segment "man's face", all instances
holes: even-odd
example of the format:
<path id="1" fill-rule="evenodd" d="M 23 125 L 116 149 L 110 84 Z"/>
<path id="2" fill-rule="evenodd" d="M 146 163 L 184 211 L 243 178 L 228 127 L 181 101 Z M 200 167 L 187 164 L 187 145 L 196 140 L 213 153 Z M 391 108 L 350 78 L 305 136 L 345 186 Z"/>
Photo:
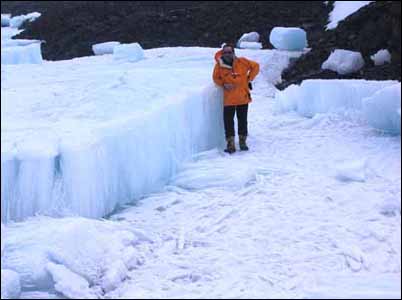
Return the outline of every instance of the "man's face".
<path id="1" fill-rule="evenodd" d="M 226 59 L 228 60 L 232 60 L 234 56 L 234 52 L 232 48 L 230 47 L 224 47 L 222 52 L 222 56 Z"/>

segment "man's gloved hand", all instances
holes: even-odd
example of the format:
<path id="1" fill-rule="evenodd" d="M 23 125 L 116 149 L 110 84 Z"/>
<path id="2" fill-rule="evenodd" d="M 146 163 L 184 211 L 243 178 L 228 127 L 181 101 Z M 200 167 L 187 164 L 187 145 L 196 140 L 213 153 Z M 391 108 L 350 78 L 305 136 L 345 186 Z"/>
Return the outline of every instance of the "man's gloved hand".
<path id="1" fill-rule="evenodd" d="M 252 82 L 248 82 L 248 86 L 251 91 L 253 89 Z"/>
<path id="2" fill-rule="evenodd" d="M 224 89 L 229 91 L 234 89 L 235 87 L 235 85 L 233 84 L 227 83 L 223 85 L 223 87 Z"/>

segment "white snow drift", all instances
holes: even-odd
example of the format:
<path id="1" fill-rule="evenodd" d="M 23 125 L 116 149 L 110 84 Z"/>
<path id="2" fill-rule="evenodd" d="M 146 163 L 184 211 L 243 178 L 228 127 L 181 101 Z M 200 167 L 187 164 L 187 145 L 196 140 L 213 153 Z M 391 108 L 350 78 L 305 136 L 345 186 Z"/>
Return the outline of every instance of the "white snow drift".
<path id="1" fill-rule="evenodd" d="M 269 39 L 270 43 L 277 49 L 282 50 L 297 51 L 301 51 L 307 47 L 307 34 L 303 29 L 294 27 L 274 27 L 271 32 Z"/>
<path id="2" fill-rule="evenodd" d="M 335 49 L 330 55 L 327 60 L 323 63 L 321 68 L 331 70 L 336 72 L 339 74 L 343 75 L 351 73 L 355 73 L 364 67 L 364 60 L 360 52 L 350 51 L 351 50 Z"/>

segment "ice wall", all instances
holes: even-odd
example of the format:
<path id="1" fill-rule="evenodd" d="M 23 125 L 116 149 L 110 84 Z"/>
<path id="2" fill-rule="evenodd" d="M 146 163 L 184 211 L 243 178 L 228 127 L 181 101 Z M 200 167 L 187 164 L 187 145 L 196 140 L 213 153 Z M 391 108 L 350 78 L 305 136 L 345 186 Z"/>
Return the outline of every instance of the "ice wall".
<path id="1" fill-rule="evenodd" d="M 299 86 L 293 85 L 284 90 L 276 94 L 276 99 L 275 112 L 280 113 L 291 111 L 296 111 L 300 114 L 306 117 L 313 117 L 317 114 L 322 113 L 343 113 L 353 111 L 362 112 L 362 102 L 364 98 L 369 97 L 378 91 L 397 83 L 396 81 L 376 81 L 354 80 L 306 80 Z"/>
<path id="2" fill-rule="evenodd" d="M 401 130 L 401 117 L 400 113 L 401 109 L 401 84 L 399 83 L 380 90 L 375 93 L 370 97 L 363 99 L 363 112 L 366 119 L 370 125 L 380 130 L 391 133 L 396 134 L 400 134 Z"/>
<path id="3" fill-rule="evenodd" d="M 53 215 L 66 212 L 88 217 L 101 217 L 111 212 L 117 205 L 130 202 L 162 187 L 176 171 L 178 164 L 189 158 L 194 154 L 220 145 L 223 136 L 221 120 L 222 107 L 220 90 L 213 86 L 179 94 L 173 99 L 165 99 L 165 105 L 156 108 L 140 116 L 125 121 L 118 127 L 106 127 L 94 133 L 82 131 L 82 135 L 86 135 L 84 145 L 78 140 L 68 139 L 58 145 L 42 137 L 41 145 L 25 143 L 24 148 L 16 153 L 9 151 L 1 153 L 1 219 L 6 222 L 10 220 L 22 220 L 37 213 L 49 213 Z"/>

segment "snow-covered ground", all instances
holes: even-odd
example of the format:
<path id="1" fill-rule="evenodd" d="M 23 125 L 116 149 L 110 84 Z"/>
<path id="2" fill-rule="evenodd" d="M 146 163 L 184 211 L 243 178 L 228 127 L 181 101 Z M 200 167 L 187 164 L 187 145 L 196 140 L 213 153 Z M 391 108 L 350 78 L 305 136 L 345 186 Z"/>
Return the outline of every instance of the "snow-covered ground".
<path id="1" fill-rule="evenodd" d="M 181 115 L 196 116 L 193 105 L 207 104 L 218 117 L 210 129 L 202 129 L 200 138 L 215 140 L 210 145 L 193 149 L 184 155 L 174 171 L 164 175 L 167 184 L 137 202 L 108 216 L 106 220 L 94 220 L 77 217 L 60 218 L 37 216 L 22 222 L 8 222 L 2 230 L 2 268 L 18 273 L 22 289 L 21 298 L 239 298 L 347 298 L 401 298 L 401 162 L 400 137 L 381 133 L 353 115 L 326 112 L 307 119 L 295 112 L 277 113 L 274 83 L 280 79 L 280 73 L 294 54 L 265 50 L 242 50 L 238 53 L 261 63 L 262 72 L 255 82 L 249 114 L 249 151 L 228 155 L 223 153 L 219 106 L 220 92 L 210 83 L 215 49 L 197 48 L 166 48 L 145 51 L 145 60 L 133 64 L 114 61 L 111 55 L 83 58 L 60 62 L 45 62 L 41 65 L 2 66 L 2 163 L 7 152 L 28 160 L 19 188 L 28 195 L 43 181 L 35 178 L 55 170 L 45 162 L 29 163 L 29 158 L 38 153 L 58 153 L 61 140 L 72 145 L 91 145 L 94 139 L 100 140 L 100 145 L 116 146 L 98 157 L 84 151 L 65 162 L 72 175 L 77 177 L 75 188 L 95 183 L 101 185 L 104 180 L 118 180 L 131 174 L 112 173 L 105 177 L 96 173 L 124 170 L 136 175 L 134 181 L 147 176 L 155 176 L 167 161 L 149 159 L 164 148 L 165 140 L 155 146 L 153 138 L 137 147 L 144 147 L 140 172 L 121 158 L 109 161 L 104 169 L 102 159 L 119 152 L 119 142 L 124 142 L 126 124 L 156 108 L 158 116 L 137 130 L 147 137 L 158 131 L 168 135 L 170 129 L 205 121 L 185 119 L 174 126 Z M 16 285 L 15 273 L 2 271 L 2 290 Z M 161 108 L 172 106 L 172 123 L 157 122 Z M 107 202 L 99 188 L 90 194 L 93 201 Z M 120 199 L 111 199 L 112 203 L 122 203 Z M 132 95 L 141 95 L 132 103 Z M 184 134 L 178 129 L 177 138 Z M 2 174 L 9 171 L 2 166 Z M 151 171 L 145 166 L 155 166 Z"/>
<path id="2" fill-rule="evenodd" d="M 400 137 L 383 136 L 369 128 L 333 115 L 320 116 L 319 120 L 305 119 L 293 114 L 273 116 L 272 108 L 275 100 L 266 96 L 267 88 L 260 79 L 254 92 L 255 101 L 250 108 L 250 152 L 226 156 L 217 151 L 202 153 L 191 163 L 185 166 L 166 189 L 166 193 L 158 194 L 143 200 L 140 205 L 113 216 L 113 220 L 126 221 L 150 233 L 157 242 L 143 268 L 133 271 L 125 284 L 109 295 L 113 297 L 205 298 L 209 297 L 228 298 L 290 298 L 371 297 L 400 298 L 401 227 L 400 208 L 401 191 L 400 165 Z M 360 160 L 366 160 L 366 165 L 353 171 L 366 173 L 366 182 L 338 179 L 338 172 Z"/>

